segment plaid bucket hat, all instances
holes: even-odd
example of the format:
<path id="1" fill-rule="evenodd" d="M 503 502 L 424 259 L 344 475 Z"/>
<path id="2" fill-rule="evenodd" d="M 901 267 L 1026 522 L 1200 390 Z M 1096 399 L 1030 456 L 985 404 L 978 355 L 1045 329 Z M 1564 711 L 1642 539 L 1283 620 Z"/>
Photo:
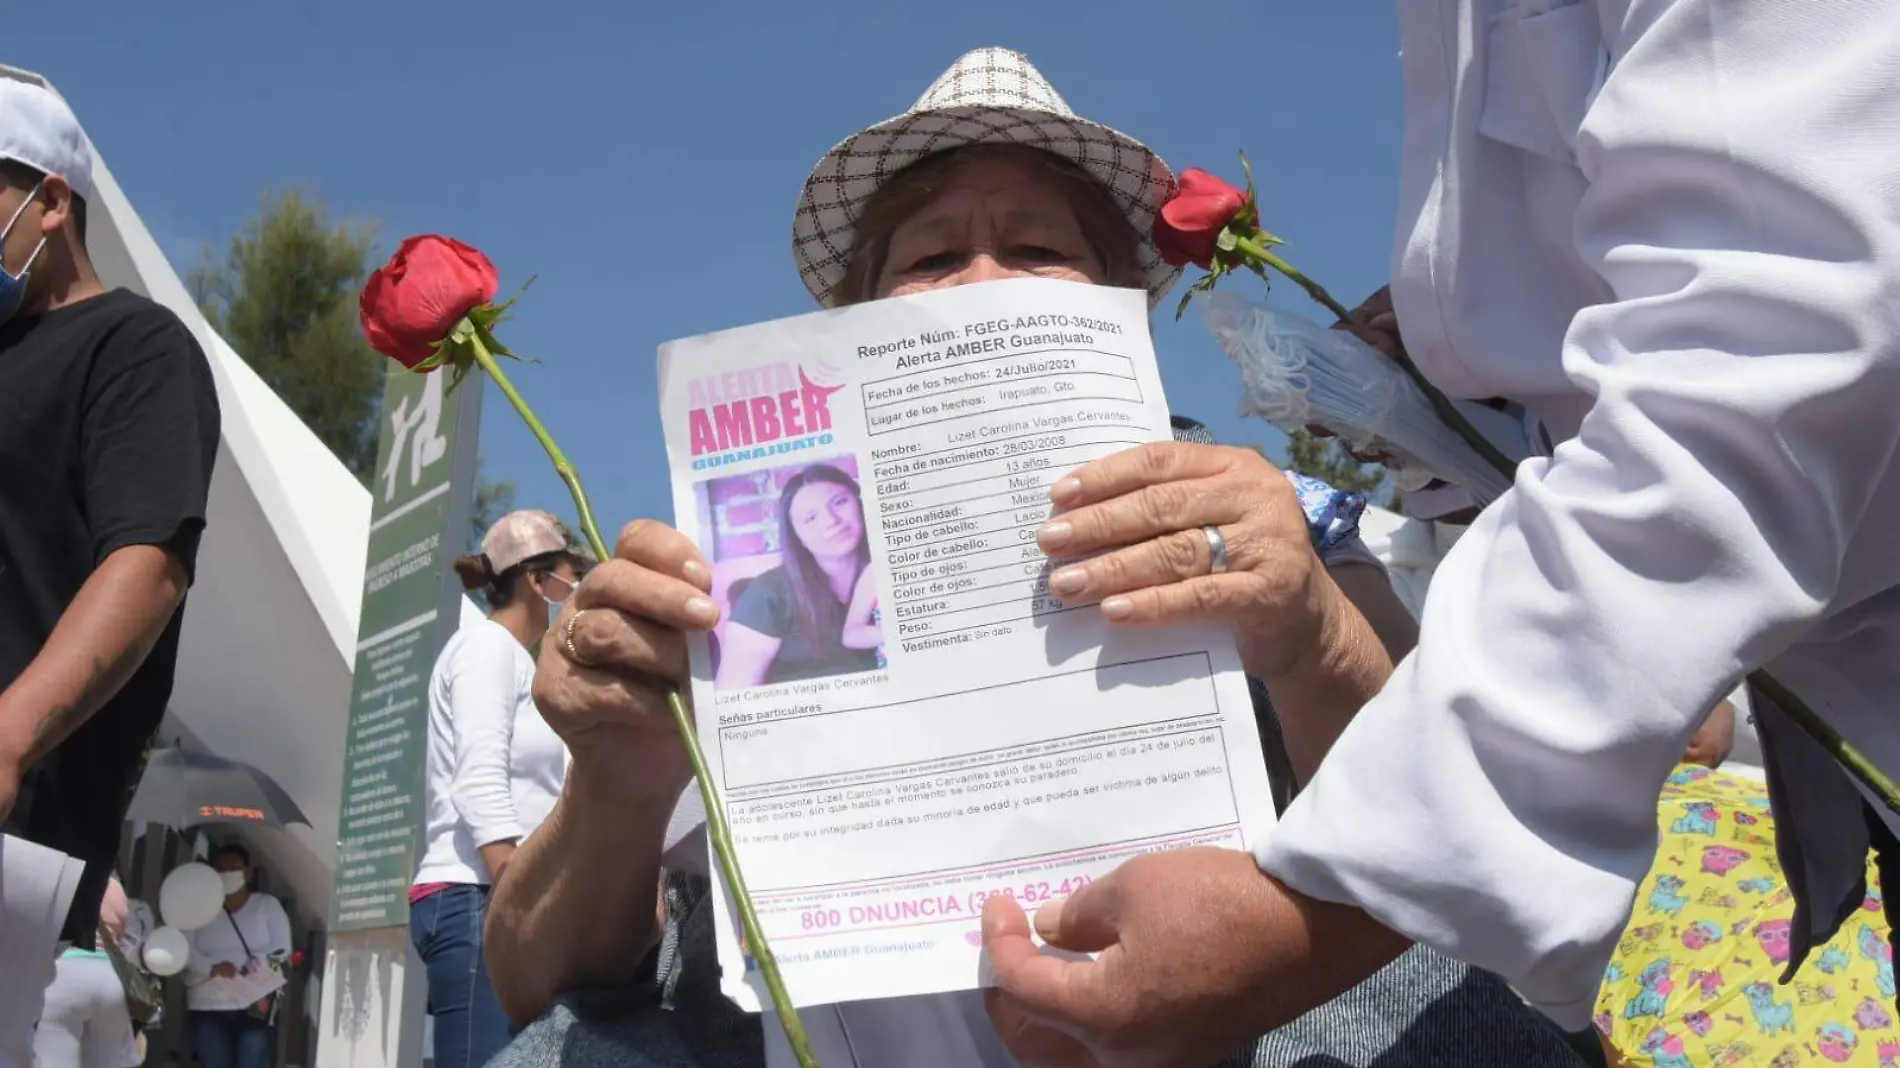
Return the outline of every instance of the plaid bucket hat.
<path id="1" fill-rule="evenodd" d="M 988 46 L 962 55 L 905 113 L 866 128 L 836 146 L 817 164 L 804 186 L 794 219 L 793 251 L 802 280 L 821 305 L 830 307 L 849 263 L 857 222 L 871 194 L 905 167 L 929 154 L 973 144 L 1018 144 L 1042 149 L 1076 164 L 1100 182 L 1140 236 L 1139 262 L 1146 275 L 1151 308 L 1158 302 L 1182 271 L 1165 263 L 1150 238 L 1155 216 L 1176 185 L 1174 175 L 1164 162 L 1142 143 L 1112 128 L 1078 117 L 1024 54 Z"/>

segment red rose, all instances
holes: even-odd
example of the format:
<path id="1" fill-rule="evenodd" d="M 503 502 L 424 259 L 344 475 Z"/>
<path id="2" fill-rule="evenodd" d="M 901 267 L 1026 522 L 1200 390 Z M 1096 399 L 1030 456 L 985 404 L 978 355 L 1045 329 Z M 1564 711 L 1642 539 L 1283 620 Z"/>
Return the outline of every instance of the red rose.
<path id="1" fill-rule="evenodd" d="M 499 287 L 496 269 L 481 251 L 441 235 L 421 235 L 405 239 L 387 265 L 373 273 L 362 290 L 359 303 L 361 325 L 366 338 L 375 350 L 411 368 L 431 357 L 436 347 L 471 309 L 492 301 Z"/>
<path id="2" fill-rule="evenodd" d="M 1218 177 L 1197 168 L 1191 168 L 1181 173 L 1176 194 L 1162 206 L 1153 230 L 1154 242 L 1166 263 L 1177 266 L 1193 264 L 1205 269 L 1210 267 L 1215 256 L 1217 236 L 1247 204 L 1246 194 Z"/>

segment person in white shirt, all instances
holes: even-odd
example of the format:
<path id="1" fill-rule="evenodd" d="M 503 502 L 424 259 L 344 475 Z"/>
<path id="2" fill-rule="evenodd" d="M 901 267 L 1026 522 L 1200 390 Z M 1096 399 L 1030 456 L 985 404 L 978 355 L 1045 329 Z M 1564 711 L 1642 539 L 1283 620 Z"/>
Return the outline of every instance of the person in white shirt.
<path id="1" fill-rule="evenodd" d="M 1256 858 L 1264 875 L 1177 854 L 1130 866 L 1038 916 L 1035 927 L 1064 948 L 1103 951 L 1085 963 L 1040 954 L 1021 915 L 998 903 L 988 944 L 1001 988 L 992 1003 L 1000 1030 L 1036 1064 L 1112 1066 L 1184 1063 L 1331 997 L 1414 939 L 1500 974 L 1561 1025 L 1582 1027 L 1656 844 L 1656 794 L 1702 717 L 1751 670 L 1765 667 L 1881 770 L 1900 773 L 1900 558 L 1891 532 L 1900 521 L 1900 173 L 1892 146 L 1900 111 L 1900 5 L 1782 0 L 1410 0 L 1398 5 L 1407 114 L 1392 299 L 1416 365 L 1454 397 L 1510 397 L 1535 415 L 1550 446 L 1518 467 L 1514 488 L 1488 508 L 1436 569 L 1417 648 L 1353 722 Z M 1782 866 L 1801 903 L 1790 936 L 1791 969 L 1861 900 L 1869 843 L 1891 844 L 1898 821 L 1759 690 L 1749 696 L 1774 798 Z M 1223 929 L 1201 918 L 1217 902 L 1244 902 Z"/>
<path id="2" fill-rule="evenodd" d="M 411 891 L 410 935 L 427 969 L 437 1068 L 482 1068 L 509 1039 L 509 1024 L 493 992 L 483 960 L 482 933 L 490 887 L 522 839 L 545 818 L 562 788 L 566 750 L 536 709 L 532 696 L 534 661 L 529 651 L 547 632 L 560 607 L 583 576 L 590 561 L 565 527 L 547 512 L 524 510 L 505 515 L 485 534 L 481 553 L 456 559 L 454 567 L 468 589 L 481 591 L 494 611 L 484 622 L 458 630 L 439 655 L 430 681 L 425 843 Z"/>
<path id="3" fill-rule="evenodd" d="M 190 951 L 184 974 L 192 1040 L 202 1068 L 262 1068 L 270 1062 L 275 1045 L 276 1001 L 284 984 L 292 945 L 290 926 L 284 907 L 274 896 L 253 889 L 254 873 L 250 852 L 235 841 L 217 848 L 211 862 L 223 881 L 226 896 L 221 916 L 189 933 Z"/>
<path id="4" fill-rule="evenodd" d="M 46 991 L 45 1007 L 33 1039 L 36 1068 L 123 1068 L 137 1064 L 133 1023 L 127 1007 L 126 992 L 104 945 L 98 949 L 67 948 L 58 961 L 56 978 Z M 124 945 L 130 933 L 129 904 L 117 877 L 109 879 L 101 906 L 99 937 Z"/>

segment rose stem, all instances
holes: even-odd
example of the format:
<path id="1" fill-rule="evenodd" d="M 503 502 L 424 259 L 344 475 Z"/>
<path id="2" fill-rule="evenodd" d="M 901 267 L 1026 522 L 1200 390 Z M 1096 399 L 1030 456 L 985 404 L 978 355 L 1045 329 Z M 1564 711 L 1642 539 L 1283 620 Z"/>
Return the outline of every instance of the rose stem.
<path id="1" fill-rule="evenodd" d="M 1813 740 L 1881 799 L 1890 810 L 1900 815 L 1900 787 L 1802 700 L 1762 668 L 1749 674 L 1746 679 L 1789 714 Z M 1515 466 L 1471 425 L 1441 391 L 1426 379 L 1408 357 L 1395 360 L 1423 392 L 1437 414 L 1505 478 L 1514 479 Z M 1236 248 L 1286 276 L 1346 323 L 1358 323 L 1356 318 L 1324 289 L 1262 244 L 1244 237 L 1236 237 Z"/>
<path id="2" fill-rule="evenodd" d="M 699 787 L 714 853 L 737 904 L 748 950 L 755 959 L 800 1068 L 819 1068 L 802 1025 L 786 991 L 776 959 L 764 935 L 734 853 L 726 815 L 714 785 L 694 725 L 678 687 L 668 687 L 668 703 Z M 492 379 L 544 449 L 575 502 L 583 531 L 598 561 L 612 558 L 594 520 L 579 474 L 484 343 L 482 331 L 464 319 L 475 361 Z"/>

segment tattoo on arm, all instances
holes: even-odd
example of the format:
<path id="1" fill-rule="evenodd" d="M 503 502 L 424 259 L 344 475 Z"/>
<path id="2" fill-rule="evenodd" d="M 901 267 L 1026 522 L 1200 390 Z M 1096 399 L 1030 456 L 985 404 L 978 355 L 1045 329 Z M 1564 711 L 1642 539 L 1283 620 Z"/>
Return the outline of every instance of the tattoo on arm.
<path id="1" fill-rule="evenodd" d="M 74 701 L 55 705 L 35 726 L 32 744 L 27 763 L 31 764 L 44 756 L 79 727 L 124 686 L 149 651 L 140 643 L 133 643 L 119 651 L 110 661 L 95 654 L 92 668 L 78 698 Z"/>

